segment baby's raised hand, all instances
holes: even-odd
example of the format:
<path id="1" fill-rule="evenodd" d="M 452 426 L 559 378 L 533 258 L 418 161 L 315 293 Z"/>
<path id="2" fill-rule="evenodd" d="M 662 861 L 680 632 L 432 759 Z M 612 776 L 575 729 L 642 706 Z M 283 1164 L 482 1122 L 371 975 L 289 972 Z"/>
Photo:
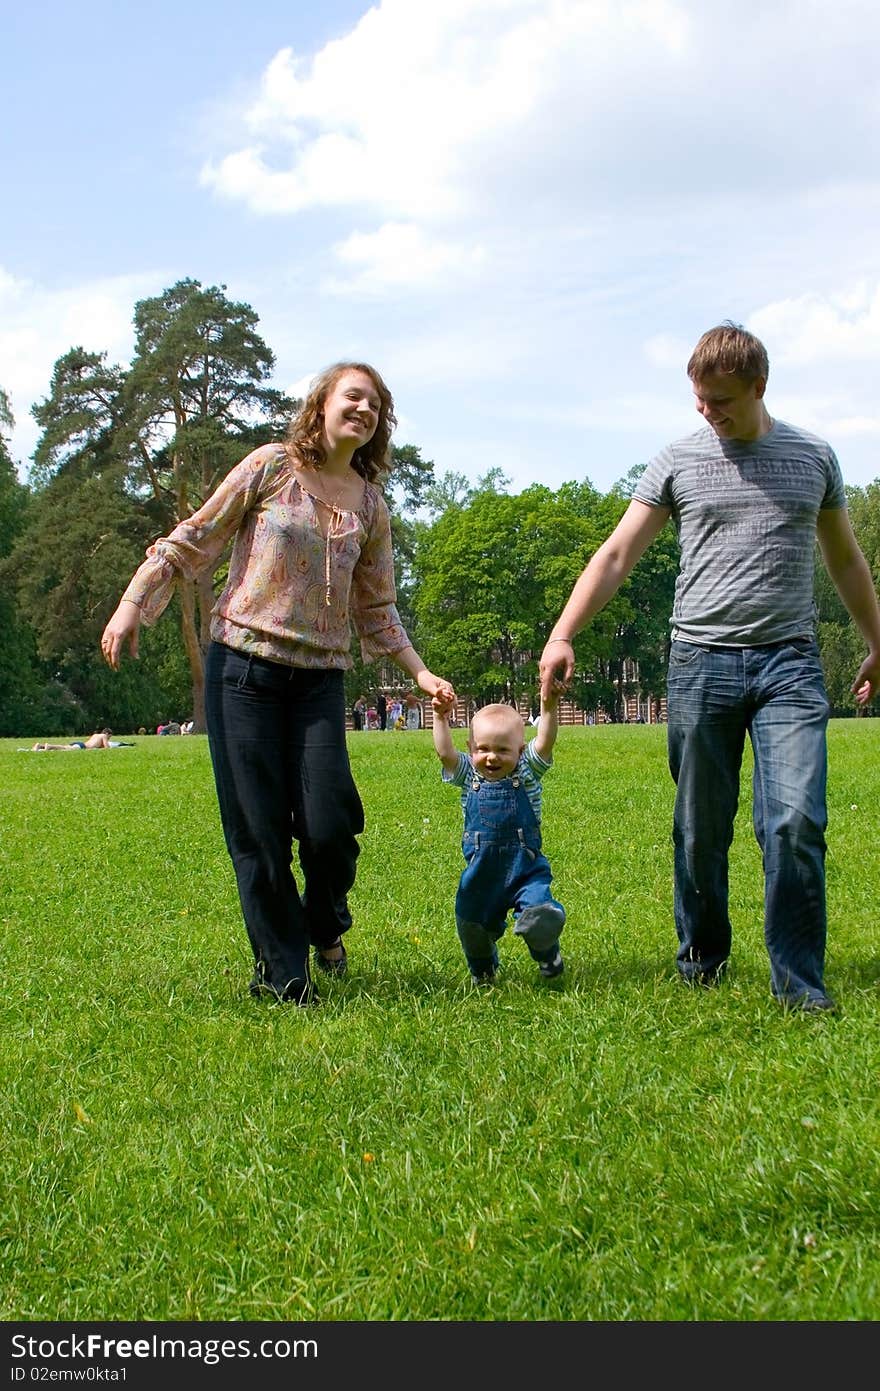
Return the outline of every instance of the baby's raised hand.
<path id="1" fill-rule="evenodd" d="M 434 713 L 443 719 L 448 716 L 452 709 L 454 704 L 454 692 L 448 687 L 441 687 L 433 696 L 431 702 Z"/>

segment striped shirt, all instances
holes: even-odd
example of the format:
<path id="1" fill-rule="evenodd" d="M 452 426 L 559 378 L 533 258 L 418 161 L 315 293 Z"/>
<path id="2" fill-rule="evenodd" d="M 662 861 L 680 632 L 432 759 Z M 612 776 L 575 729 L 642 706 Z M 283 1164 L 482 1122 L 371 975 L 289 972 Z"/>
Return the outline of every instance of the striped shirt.
<path id="1" fill-rule="evenodd" d="M 534 738 L 526 744 L 513 775 L 519 777 L 522 786 L 528 797 L 532 810 L 539 825 L 541 821 L 542 801 L 542 778 L 553 765 L 541 757 L 534 748 Z M 475 779 L 480 782 L 485 781 L 476 771 L 469 755 L 460 751 L 457 768 L 451 773 L 441 768 L 442 781 L 462 788 L 461 803 L 463 814 L 466 807 L 468 793 Z"/>
<path id="2" fill-rule="evenodd" d="M 817 517 L 821 509 L 846 507 L 846 498 L 839 464 L 831 446 L 817 437 L 778 420 L 756 441 L 722 440 L 709 426 L 665 448 L 647 467 L 632 496 L 647 505 L 670 508 L 682 550 L 671 621 L 673 638 L 711 645 L 756 646 L 814 634 L 816 614 L 813 590 Z"/>

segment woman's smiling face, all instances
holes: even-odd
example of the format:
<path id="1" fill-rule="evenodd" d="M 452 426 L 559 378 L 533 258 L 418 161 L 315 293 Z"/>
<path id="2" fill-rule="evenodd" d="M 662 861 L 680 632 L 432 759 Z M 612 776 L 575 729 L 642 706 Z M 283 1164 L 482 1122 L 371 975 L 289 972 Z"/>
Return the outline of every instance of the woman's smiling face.
<path id="1" fill-rule="evenodd" d="M 331 451 L 344 442 L 353 442 L 357 449 L 371 440 L 379 424 L 381 405 L 381 399 L 375 384 L 369 374 L 358 370 L 351 370 L 343 373 L 328 393 L 323 404 L 324 431 L 326 447 Z"/>

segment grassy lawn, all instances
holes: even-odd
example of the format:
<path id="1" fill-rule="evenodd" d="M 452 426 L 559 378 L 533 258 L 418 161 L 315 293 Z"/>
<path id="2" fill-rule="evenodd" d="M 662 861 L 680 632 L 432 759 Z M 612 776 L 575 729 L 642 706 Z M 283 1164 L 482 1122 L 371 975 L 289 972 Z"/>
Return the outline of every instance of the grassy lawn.
<path id="1" fill-rule="evenodd" d="M 349 938 L 350 976 L 321 983 L 322 1008 L 304 1011 L 249 999 L 250 959 L 216 809 L 206 739 L 136 738 L 132 749 L 23 756 L 28 739 L 0 741 L 0 915 L 3 921 L 0 1315 L 5 1320 L 874 1320 L 880 1310 L 880 930 L 876 907 L 880 831 L 880 718 L 831 723 L 828 988 L 842 1007 L 836 1019 L 785 1015 L 771 999 L 762 935 L 760 858 L 751 832 L 748 766 L 731 862 L 734 950 L 729 978 L 717 991 L 689 991 L 676 980 L 671 912 L 671 796 L 662 727 L 563 728 L 545 794 L 544 841 L 569 918 L 562 944 L 568 970 L 560 982 L 541 982 L 522 942 L 505 935 L 496 987 L 471 988 L 455 935 L 452 907 L 461 862 L 459 798 L 441 784 L 429 733 L 353 733 L 349 746 L 367 814 Z"/>

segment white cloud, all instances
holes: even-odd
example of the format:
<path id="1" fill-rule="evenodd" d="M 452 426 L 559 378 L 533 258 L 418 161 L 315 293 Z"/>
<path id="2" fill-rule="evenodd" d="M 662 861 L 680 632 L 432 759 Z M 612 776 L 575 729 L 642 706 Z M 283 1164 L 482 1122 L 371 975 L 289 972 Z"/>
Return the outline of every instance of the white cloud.
<path id="1" fill-rule="evenodd" d="M 653 432 L 658 448 L 665 438 L 682 435 L 698 428 L 699 424 L 686 389 L 679 394 L 647 391 L 615 394 L 599 398 L 587 398 L 573 405 L 559 398 L 546 399 L 529 404 L 509 407 L 510 417 L 530 427 L 541 427 L 570 433 L 573 441 L 582 441 L 588 449 L 590 431 L 630 433 Z"/>
<path id="2" fill-rule="evenodd" d="M 871 436 L 880 435 L 880 416 L 869 417 L 865 416 L 853 416 L 851 417 L 843 417 L 831 420 L 828 431 L 832 438 L 838 437 Z"/>
<path id="3" fill-rule="evenodd" d="M 684 339 L 668 334 L 656 334 L 646 341 L 643 348 L 645 358 L 651 365 L 661 368 L 672 368 L 680 371 L 689 359 L 693 348 L 693 343 L 687 343 Z"/>
<path id="4" fill-rule="evenodd" d="M 479 269 L 486 261 L 486 251 L 480 246 L 467 246 L 431 236 L 413 223 L 388 222 L 373 233 L 354 232 L 333 248 L 336 258 L 355 272 L 354 276 L 330 277 L 326 287 L 337 293 L 348 293 L 354 290 L 368 294 L 380 294 L 389 288 L 415 285 L 424 287 L 453 275 L 459 278 Z"/>
<path id="5" fill-rule="evenodd" d="M 698 424 L 684 366 L 701 331 L 729 316 L 760 331 L 771 355 L 771 410 L 839 443 L 847 480 L 876 477 L 880 180 L 875 159 L 880 122 L 876 65 L 880 10 L 872 0 L 769 0 L 741 6 L 689 0 L 377 0 L 345 31 L 352 7 L 299 10 L 274 0 L 261 31 L 270 46 L 225 55 L 216 86 L 223 100 L 202 120 L 191 111 L 193 92 L 171 113 L 183 147 L 212 155 L 192 196 L 177 183 L 173 206 L 147 199 L 135 224 L 142 243 L 117 235 L 98 196 L 72 218 L 93 249 L 106 237 L 112 266 L 151 264 L 151 246 L 171 247 L 181 272 L 230 285 L 260 313 L 262 334 L 278 357 L 278 379 L 301 397 L 321 365 L 346 357 L 377 363 L 420 444 L 441 470 L 508 463 L 515 485 L 589 475 L 602 485 Z M 87 282 L 82 303 L 0 272 L 1 385 L 17 382 L 16 413 L 26 426 L 29 402 L 47 394 L 52 361 L 77 340 L 124 361 L 130 348 L 128 315 L 142 288 L 117 281 L 122 334 L 111 316 L 89 336 L 76 330 L 83 319 L 100 324 Z M 160 190 L 167 178 L 167 148 L 144 147 L 145 186 Z M 58 246 L 53 279 L 83 280 L 66 240 Z M 35 263 L 22 233 L 11 271 Z M 98 192 L 113 198 L 117 171 L 110 160 Z"/>
<path id="6" fill-rule="evenodd" d="M 880 182 L 863 152 L 876 147 L 880 117 L 874 58 L 880 15 L 872 0 L 767 0 L 759 6 L 730 7 L 698 0 L 447 0 L 437 5 L 378 0 L 351 30 L 313 53 L 281 47 L 267 65 L 233 140 L 226 121 L 201 179 L 216 195 L 258 213 L 297 215 L 289 262 L 298 300 L 278 330 L 296 334 L 286 374 L 298 377 L 304 361 L 351 350 L 379 365 L 440 469 L 510 453 L 512 470 L 535 476 L 527 457 L 540 449 L 546 474 L 576 469 L 612 478 L 698 425 L 684 367 L 702 330 L 728 317 L 751 325 L 769 344 L 774 402 L 801 395 L 809 409 L 785 416 L 832 439 L 846 436 L 850 477 L 876 471 L 872 430 L 880 268 L 875 234 Z"/>
<path id="7" fill-rule="evenodd" d="M 284 388 L 286 394 L 297 400 L 304 400 L 318 374 L 318 370 L 303 376 L 288 386 Z"/>
<path id="8" fill-rule="evenodd" d="M 811 395 L 781 390 L 773 395 L 772 414 L 819 435 L 833 444 L 837 439 L 845 437 L 849 440 L 871 437 L 880 433 L 880 415 L 859 412 L 853 409 L 853 401 L 843 385 L 839 389 Z"/>
<path id="9" fill-rule="evenodd" d="M 835 360 L 880 361 L 880 285 L 862 282 L 835 293 L 823 295 L 811 292 L 766 305 L 750 316 L 749 327 L 764 340 L 771 340 L 775 343 L 774 359 L 782 364 L 804 365 Z"/>
<path id="10" fill-rule="evenodd" d="M 872 45 L 878 34 L 878 15 L 870 0 L 840 0 L 832 12 L 822 0 L 766 0 L 761 6 L 729 7 L 692 0 L 445 0 L 440 4 L 379 0 L 348 33 L 309 55 L 285 46 L 267 63 L 251 106 L 238 116 L 239 140 L 203 165 L 201 181 L 223 198 L 242 202 L 258 213 L 296 213 L 322 207 L 371 209 L 382 219 L 435 222 L 464 217 L 479 223 L 504 216 L 602 220 L 607 214 L 609 193 L 633 206 L 649 198 L 657 204 L 703 192 L 739 201 L 743 191 L 827 188 L 829 167 L 841 185 L 871 178 L 862 152 L 875 142 L 879 115 Z M 822 80 L 804 81 L 811 71 L 821 71 Z"/>
<path id="11" fill-rule="evenodd" d="M 411 0 L 384 0 L 369 10 L 349 34 L 328 44 L 309 60 L 285 47 L 267 65 L 254 103 L 244 116 L 241 147 L 204 163 L 201 181 L 224 197 L 241 200 L 257 212 L 293 213 L 312 206 L 368 205 L 397 216 L 439 218 L 478 208 L 489 187 L 541 169 L 551 148 L 555 164 L 594 158 L 605 164 L 609 128 L 591 120 L 624 74 L 646 78 L 654 66 L 685 55 L 690 22 L 681 0 L 444 0 L 440 5 L 413 4 Z"/>
<path id="12" fill-rule="evenodd" d="M 340 205 L 372 200 L 374 185 L 364 148 L 355 141 L 334 133 L 318 135 L 304 151 L 294 169 L 276 171 L 268 165 L 259 147 L 248 147 L 228 155 L 216 166 L 209 160 L 202 172 L 202 183 L 215 188 L 229 198 L 243 200 L 257 212 L 291 214 L 313 205 Z"/>
<path id="13" fill-rule="evenodd" d="M 526 343 L 521 338 L 499 331 L 494 324 L 474 320 L 454 328 L 429 326 L 421 332 L 396 333 L 390 324 L 382 353 L 383 377 L 402 386 L 394 388 L 396 397 L 410 383 L 418 384 L 420 392 L 441 391 L 438 410 L 442 413 L 463 411 L 468 394 L 479 395 L 485 383 L 500 384 L 503 392 L 513 373 L 518 374 L 510 391 L 522 390 L 518 378 L 528 354 Z M 449 398 L 448 387 L 456 383 L 457 395 L 454 401 Z"/>

